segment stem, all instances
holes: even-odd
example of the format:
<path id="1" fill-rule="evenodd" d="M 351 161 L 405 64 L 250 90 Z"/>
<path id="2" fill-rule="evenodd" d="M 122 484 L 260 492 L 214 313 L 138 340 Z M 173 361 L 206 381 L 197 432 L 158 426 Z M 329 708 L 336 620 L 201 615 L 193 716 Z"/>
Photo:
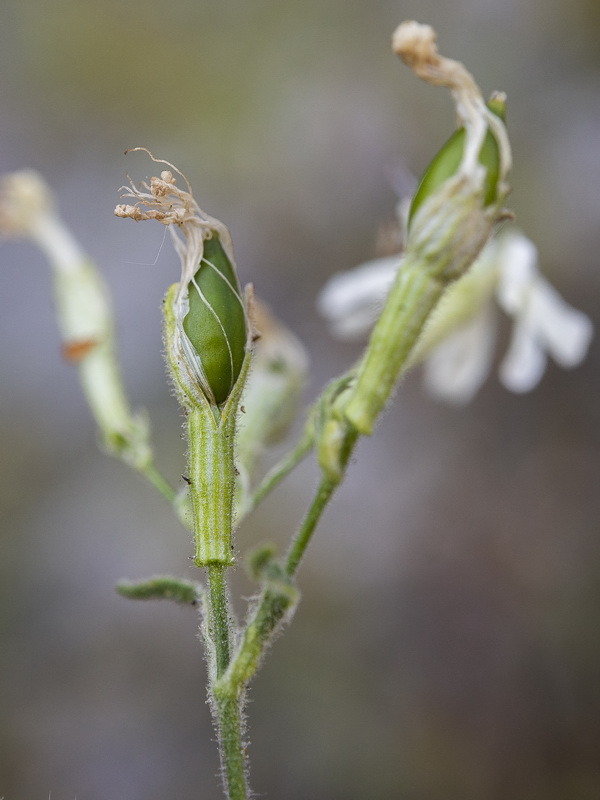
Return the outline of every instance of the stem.
<path id="1" fill-rule="evenodd" d="M 230 606 L 224 564 L 210 564 L 207 568 L 209 587 L 208 597 L 209 633 L 212 647 L 214 651 L 214 676 L 217 680 L 228 666 L 230 658 Z"/>
<path id="2" fill-rule="evenodd" d="M 438 302 L 446 286 L 440 279 L 430 274 L 418 260 L 408 261 L 407 255 L 407 261 L 399 273 L 383 310 L 373 330 L 366 353 L 359 367 L 356 383 L 344 409 L 344 414 L 357 431 L 370 436 L 378 417 L 391 397 L 401 373 L 429 315 Z"/>
<path id="3" fill-rule="evenodd" d="M 271 640 L 273 633 L 290 608 L 295 605 L 297 595 L 290 585 L 278 591 L 274 585 L 267 585 L 244 632 L 243 639 L 228 668 L 215 688 L 215 694 L 219 690 L 228 695 L 241 694 L 258 669 L 262 656 Z M 285 565 L 285 573 L 290 579 L 294 576 L 318 522 L 321 517 L 339 482 L 329 477 L 323 477 L 320 483 L 312 503 L 292 543 Z M 348 457 L 358 437 L 350 433 L 348 451 Z"/>
<path id="4" fill-rule="evenodd" d="M 288 576 L 294 576 L 318 522 L 339 482 L 323 476 L 320 483 L 312 503 L 298 531 L 293 540 L 286 560 L 285 569 Z"/>
<path id="5" fill-rule="evenodd" d="M 153 464 L 149 464 L 149 465 L 139 470 L 141 475 L 147 479 L 163 496 L 169 503 L 173 504 L 176 498 L 177 494 L 173 488 Z"/>
<path id="6" fill-rule="evenodd" d="M 246 778 L 246 762 L 242 738 L 242 717 L 241 713 L 243 694 L 238 691 L 219 692 L 219 680 L 229 666 L 231 642 L 231 614 L 227 583 L 225 576 L 226 566 L 221 564 L 210 564 L 207 568 L 209 584 L 207 600 L 207 632 L 209 657 L 211 662 L 209 690 L 213 699 L 212 708 L 218 734 L 222 773 L 224 782 L 229 800 L 246 800 L 248 793 Z"/>
<path id="7" fill-rule="evenodd" d="M 289 453 L 267 473 L 248 501 L 248 505 L 244 512 L 246 514 L 254 510 L 265 497 L 297 466 L 310 451 L 313 445 L 313 435 L 304 435 L 293 450 Z"/>
<path id="8" fill-rule="evenodd" d="M 236 692 L 231 694 L 222 692 L 215 688 L 214 692 L 220 749 L 222 774 L 228 800 L 248 800 L 249 790 L 246 779 L 246 768 L 245 749 L 242 739 L 241 706 L 242 696 Z"/>
<path id="9" fill-rule="evenodd" d="M 195 559 L 196 566 L 206 566 L 208 575 L 205 634 L 209 659 L 209 693 L 218 736 L 223 780 L 229 800 L 246 800 L 248 793 L 246 781 L 246 764 L 242 736 L 242 692 L 224 693 L 217 690 L 219 680 L 229 666 L 232 640 L 231 612 L 226 575 L 226 568 L 232 564 L 232 509 L 235 475 L 233 443 L 235 428 L 235 414 L 228 415 L 217 413 L 207 405 L 199 405 L 189 411 L 189 470 L 196 550 Z"/>

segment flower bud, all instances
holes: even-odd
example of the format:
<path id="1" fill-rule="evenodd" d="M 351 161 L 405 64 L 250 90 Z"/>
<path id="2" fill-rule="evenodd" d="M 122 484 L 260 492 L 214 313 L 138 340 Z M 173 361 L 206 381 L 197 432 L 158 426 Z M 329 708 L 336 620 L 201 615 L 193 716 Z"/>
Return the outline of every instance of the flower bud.
<path id="1" fill-rule="evenodd" d="M 369 345 L 357 371 L 356 381 L 350 392 L 344 411 L 345 418 L 358 433 L 369 435 L 389 399 L 431 314 L 449 285 L 464 275 L 486 244 L 497 221 L 507 217 L 501 205 L 509 189 L 506 179 L 511 163 L 510 145 L 504 124 L 499 115 L 503 96 L 494 96 L 493 108 L 486 107 L 477 84 L 463 65 L 438 53 L 434 29 L 411 21 L 401 24 L 393 36 L 393 48 L 403 61 L 421 78 L 434 85 L 447 87 L 452 93 L 457 113 L 463 127 L 448 142 L 426 171 L 410 211 L 409 228 L 402 268 L 397 274 L 382 312 L 372 333 Z"/>
<path id="2" fill-rule="evenodd" d="M 415 214 L 426 199 L 430 196 L 447 180 L 455 174 L 459 168 L 463 158 L 466 136 L 465 128 L 461 127 L 450 137 L 430 163 L 422 177 L 412 200 L 408 215 L 409 227 Z M 497 201 L 497 193 L 501 167 L 501 160 L 499 147 L 494 133 L 488 128 L 479 153 L 479 163 L 486 169 L 483 188 L 483 199 L 485 208 Z M 506 109 L 504 97 L 500 94 L 491 98 L 487 105 L 488 109 L 504 122 Z"/>
<path id="3" fill-rule="evenodd" d="M 187 289 L 187 300 L 189 309 L 182 322 L 183 329 L 199 361 L 205 392 L 215 405 L 220 405 L 226 401 L 239 376 L 246 352 L 247 327 L 245 310 L 236 273 L 219 239 L 219 235 L 215 231 L 211 238 L 204 240 L 204 249 L 198 270 L 189 282 Z"/>
<path id="4" fill-rule="evenodd" d="M 134 198 L 135 205 L 121 204 L 114 210 L 117 216 L 136 220 L 154 219 L 169 227 L 182 265 L 181 281 L 168 291 L 164 307 L 166 355 L 180 399 L 185 406 L 192 407 L 207 403 L 221 412 L 237 383 L 241 391 L 243 366 L 248 364 L 250 328 L 237 276 L 230 234 L 225 225 L 200 209 L 194 198 L 188 180 L 180 173 L 188 188 L 178 187 L 172 170 L 163 170 L 160 175 L 137 187 L 130 183 L 122 196 Z M 159 161 L 175 171 L 180 172 L 168 162 Z"/>

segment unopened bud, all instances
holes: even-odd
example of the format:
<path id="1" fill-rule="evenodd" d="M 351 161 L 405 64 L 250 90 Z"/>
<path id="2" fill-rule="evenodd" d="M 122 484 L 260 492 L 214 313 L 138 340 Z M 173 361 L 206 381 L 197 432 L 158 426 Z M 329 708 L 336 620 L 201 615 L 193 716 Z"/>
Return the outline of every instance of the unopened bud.
<path id="1" fill-rule="evenodd" d="M 121 204 L 114 210 L 117 216 L 139 220 L 154 219 L 168 226 L 183 267 L 180 283 L 171 288 L 165 302 L 165 333 L 167 357 L 181 401 L 186 405 L 208 402 L 211 407 L 222 407 L 231 396 L 249 352 L 249 323 L 237 276 L 230 234 L 225 225 L 200 209 L 193 196 L 188 180 L 168 162 L 160 161 L 147 152 L 153 160 L 171 167 L 147 183 L 125 187 L 123 197 L 131 197 L 136 201 L 134 205 Z M 177 172 L 188 185 L 185 189 L 177 186 L 173 172 Z"/>
<path id="2" fill-rule="evenodd" d="M 239 376 L 246 353 L 247 333 L 246 315 L 236 272 L 221 244 L 217 232 L 204 241 L 204 248 L 199 268 L 188 284 L 187 299 L 189 309 L 182 322 L 183 329 L 195 352 L 203 379 L 205 392 L 216 406 L 226 401 Z"/>

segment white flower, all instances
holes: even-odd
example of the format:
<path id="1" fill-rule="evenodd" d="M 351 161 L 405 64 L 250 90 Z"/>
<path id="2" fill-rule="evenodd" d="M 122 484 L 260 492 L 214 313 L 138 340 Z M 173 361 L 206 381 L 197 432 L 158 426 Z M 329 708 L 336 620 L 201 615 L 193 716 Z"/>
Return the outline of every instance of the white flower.
<path id="1" fill-rule="evenodd" d="M 449 402 L 460 404 L 468 402 L 476 393 L 488 375 L 492 361 L 499 307 L 513 318 L 514 324 L 510 346 L 500 365 L 499 376 L 504 386 L 514 392 L 525 392 L 534 388 L 541 379 L 549 354 L 563 368 L 575 367 L 584 359 L 593 334 L 593 325 L 586 315 L 568 305 L 540 274 L 537 268 L 537 251 L 532 242 L 520 233 L 512 231 L 498 236 L 488 244 L 469 272 L 449 289 L 427 325 L 411 358 L 411 363 L 424 362 L 426 388 L 433 394 Z M 348 272 L 335 275 L 325 286 L 318 300 L 319 311 L 329 320 L 335 336 L 348 340 L 364 335 L 375 322 L 398 270 L 402 268 L 402 256 L 372 260 Z"/>
<path id="2" fill-rule="evenodd" d="M 568 305 L 551 285 L 537 273 L 537 251 L 533 244 L 523 236 L 513 236 L 507 241 L 505 258 L 496 295 L 499 305 L 515 319 L 510 348 L 500 367 L 500 377 L 505 386 L 515 392 L 526 392 L 533 388 L 540 380 L 546 365 L 546 352 L 561 366 L 568 368 L 578 365 L 584 359 L 593 334 L 593 325 L 586 315 Z"/>
<path id="3" fill-rule="evenodd" d="M 57 321 L 61 332 L 65 359 L 78 365 L 83 388 L 108 450 L 142 471 L 152 462 L 148 425 L 144 416 L 132 414 L 124 390 L 114 349 L 112 312 L 109 297 L 102 278 L 58 215 L 50 189 L 39 174 L 30 169 L 0 176 L 0 242 L 4 239 L 29 239 L 39 246 L 52 266 Z"/>
<path id="4" fill-rule="evenodd" d="M 375 322 L 384 304 L 401 262 L 400 256 L 396 255 L 370 261 L 350 271 L 333 275 L 322 290 L 317 300 L 318 311 L 329 321 L 334 336 L 340 339 L 350 339 L 359 338 L 367 333 Z"/>

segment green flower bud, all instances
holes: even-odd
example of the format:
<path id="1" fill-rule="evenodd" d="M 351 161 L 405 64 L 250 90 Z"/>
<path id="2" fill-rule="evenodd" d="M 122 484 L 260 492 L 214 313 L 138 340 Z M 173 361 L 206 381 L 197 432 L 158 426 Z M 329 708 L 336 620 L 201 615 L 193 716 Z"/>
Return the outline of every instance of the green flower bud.
<path id="1" fill-rule="evenodd" d="M 189 183 L 183 174 L 186 188 L 179 188 L 172 171 L 179 172 L 169 162 L 159 161 L 146 151 L 153 160 L 172 168 L 137 187 L 132 183 L 122 188 L 123 196 L 135 199 L 135 204 L 119 204 L 115 210 L 116 216 L 137 220 L 154 219 L 169 227 L 182 264 L 182 280 L 169 290 L 164 307 L 166 355 L 180 399 L 187 408 L 207 403 L 214 409 L 224 413 L 226 402 L 233 397 L 235 384 L 241 390 L 249 356 L 249 326 L 237 276 L 230 234 L 225 225 L 202 211 L 193 197 Z"/>
<path id="2" fill-rule="evenodd" d="M 423 175 L 412 200 L 408 216 L 409 227 L 415 214 L 425 200 L 439 188 L 442 184 L 456 173 L 462 160 L 466 134 L 463 126 L 452 135 L 433 159 Z M 488 129 L 479 156 L 479 161 L 486 169 L 484 184 L 484 204 L 486 207 L 496 202 L 501 166 L 501 158 L 498 143 L 492 131 Z M 504 100 L 501 96 L 495 96 L 487 104 L 488 108 L 504 122 L 506 108 Z"/>
<path id="3" fill-rule="evenodd" d="M 236 273 L 222 245 L 218 234 L 214 231 L 212 236 L 204 241 L 204 249 L 199 268 L 188 284 L 188 296 L 189 309 L 183 320 L 183 328 L 199 361 L 202 378 L 203 388 L 210 401 L 219 406 L 226 401 L 238 378 L 244 361 L 248 336 L 245 310 Z"/>

